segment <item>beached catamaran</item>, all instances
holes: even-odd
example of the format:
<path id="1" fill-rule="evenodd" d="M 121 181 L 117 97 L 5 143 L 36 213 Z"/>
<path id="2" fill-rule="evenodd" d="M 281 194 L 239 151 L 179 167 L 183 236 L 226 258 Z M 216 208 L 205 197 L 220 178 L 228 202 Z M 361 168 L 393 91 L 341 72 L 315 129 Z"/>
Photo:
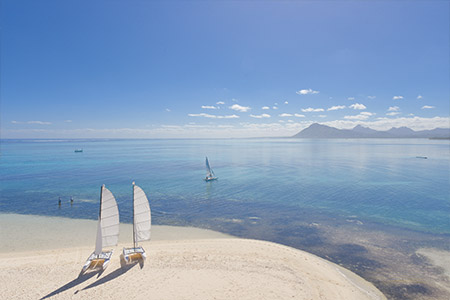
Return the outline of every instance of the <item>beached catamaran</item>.
<path id="1" fill-rule="evenodd" d="M 119 213 L 116 201 L 112 193 L 103 185 L 101 186 L 100 205 L 96 242 L 96 243 L 94 252 L 90 255 L 82 269 L 81 274 L 91 269 L 99 269 L 104 270 L 109 263 L 113 252 L 113 250 L 103 251 L 104 247 L 116 246 L 118 242 L 119 230 Z"/>
<path id="2" fill-rule="evenodd" d="M 145 251 L 142 246 L 138 246 L 138 242 L 149 240 L 151 235 L 151 215 L 150 206 L 147 198 L 143 190 L 139 187 L 133 182 L 133 248 L 123 248 L 123 257 L 126 263 L 130 263 L 136 260 L 146 260 L 146 255 Z"/>
<path id="3" fill-rule="evenodd" d="M 218 179 L 215 175 L 211 167 L 210 166 L 207 156 L 206 158 L 206 168 L 207 174 L 205 180 L 206 181 L 210 181 Z"/>

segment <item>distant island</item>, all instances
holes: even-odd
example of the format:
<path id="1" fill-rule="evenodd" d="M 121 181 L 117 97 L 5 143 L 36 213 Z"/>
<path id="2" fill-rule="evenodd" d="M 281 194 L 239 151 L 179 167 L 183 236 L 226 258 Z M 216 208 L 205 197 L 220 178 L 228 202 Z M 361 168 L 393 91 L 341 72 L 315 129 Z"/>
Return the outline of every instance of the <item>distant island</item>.
<path id="1" fill-rule="evenodd" d="M 316 123 L 314 123 L 293 136 L 293 138 L 421 138 L 444 139 L 450 139 L 450 128 L 438 128 L 430 130 L 415 131 L 407 127 L 392 128 L 386 131 L 379 131 L 358 125 L 352 129 L 340 129 Z"/>

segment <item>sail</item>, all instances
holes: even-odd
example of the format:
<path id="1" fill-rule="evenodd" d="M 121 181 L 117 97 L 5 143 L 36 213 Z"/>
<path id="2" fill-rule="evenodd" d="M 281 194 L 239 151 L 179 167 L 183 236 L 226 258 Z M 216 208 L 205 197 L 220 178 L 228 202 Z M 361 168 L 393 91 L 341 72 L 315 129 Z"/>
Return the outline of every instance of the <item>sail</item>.
<path id="1" fill-rule="evenodd" d="M 102 251 L 103 246 L 102 241 L 102 234 L 101 225 L 101 221 L 99 218 L 98 223 L 97 232 L 95 248 L 94 254 L 99 255 Z"/>
<path id="2" fill-rule="evenodd" d="M 134 185 L 134 189 L 133 193 L 134 197 L 134 226 L 135 242 L 145 241 L 150 239 L 151 227 L 151 213 L 149 203 L 147 198 L 143 190 L 139 186 Z"/>
<path id="3" fill-rule="evenodd" d="M 112 193 L 108 189 L 103 186 L 102 188 L 101 205 L 101 214 L 100 212 L 101 220 L 101 224 L 102 246 L 104 247 L 113 246 L 117 245 L 118 241 L 119 231 L 119 213 L 116 201 Z"/>
<path id="4" fill-rule="evenodd" d="M 211 168 L 209 164 L 208 158 L 206 156 L 206 165 L 207 173 L 207 177 L 213 177 L 215 175 Z"/>

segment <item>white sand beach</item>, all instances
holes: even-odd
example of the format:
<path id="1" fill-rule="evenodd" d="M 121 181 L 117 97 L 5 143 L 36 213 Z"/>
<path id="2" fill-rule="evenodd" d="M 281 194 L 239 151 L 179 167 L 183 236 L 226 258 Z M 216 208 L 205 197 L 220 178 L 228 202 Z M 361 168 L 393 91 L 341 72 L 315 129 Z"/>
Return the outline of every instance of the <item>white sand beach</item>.
<path id="1" fill-rule="evenodd" d="M 78 277 L 82 266 L 94 247 L 96 221 L 7 214 L 1 214 L 0 219 L 0 271 L 1 299 L 153 299 L 359 299 L 387 299 L 373 285 L 355 274 L 332 263 L 311 254 L 285 246 L 269 242 L 236 238 L 209 230 L 167 226 L 153 226 L 151 241 L 143 243 L 148 255 L 144 265 L 122 265 L 119 257 L 123 246 L 129 246 L 131 242 L 131 224 L 121 224 L 121 237 L 110 264 L 102 274 L 92 273 Z"/>

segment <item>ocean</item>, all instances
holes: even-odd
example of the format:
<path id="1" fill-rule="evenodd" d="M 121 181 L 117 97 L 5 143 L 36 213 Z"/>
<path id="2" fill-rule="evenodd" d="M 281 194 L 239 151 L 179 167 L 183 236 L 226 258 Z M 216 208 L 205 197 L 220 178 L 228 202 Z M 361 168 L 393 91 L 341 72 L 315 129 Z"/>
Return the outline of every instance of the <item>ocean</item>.
<path id="1" fill-rule="evenodd" d="M 449 140 L 407 139 L 327 139 L 320 140 L 281 138 L 267 139 L 227 139 L 57 140 L 2 140 L 0 146 L 0 213 L 12 213 L 87 219 L 98 219 L 100 186 L 104 184 L 115 196 L 118 203 L 121 222 L 132 223 L 132 181 L 146 191 L 151 207 L 153 224 L 197 227 L 215 230 L 241 237 L 266 240 L 280 243 L 310 252 L 347 268 L 373 283 L 390 299 L 447 299 L 450 295 L 447 278 L 442 268 L 434 266 L 423 254 L 432 249 L 437 249 L 442 257 L 450 257 L 450 147 Z M 205 182 L 205 159 L 207 155 L 218 180 Z M 75 149 L 84 149 L 80 154 Z"/>
<path id="2" fill-rule="evenodd" d="M 328 140 L 290 139 L 163 139 L 157 140 L 5 140 L 1 141 L 0 174 L 0 211 L 17 213 L 97 219 L 100 187 L 103 183 L 117 198 L 122 222 L 131 222 L 131 184 L 134 180 L 147 194 L 153 210 L 154 222 L 162 224 L 202 225 L 207 226 L 228 217 L 238 223 L 244 220 L 259 220 L 289 214 L 293 218 L 303 214 L 325 218 L 356 218 L 361 222 L 373 222 L 432 233 L 450 233 L 450 155 L 448 141 L 417 139 L 342 139 Z M 219 179 L 212 182 L 205 182 L 205 156 L 209 157 L 211 165 Z M 59 196 L 62 200 L 61 208 L 57 205 Z M 83 149 L 83 153 L 75 153 L 74 149 Z M 75 203 L 71 206 L 69 200 L 72 196 Z M 416 156 L 427 156 L 426 160 Z"/>

